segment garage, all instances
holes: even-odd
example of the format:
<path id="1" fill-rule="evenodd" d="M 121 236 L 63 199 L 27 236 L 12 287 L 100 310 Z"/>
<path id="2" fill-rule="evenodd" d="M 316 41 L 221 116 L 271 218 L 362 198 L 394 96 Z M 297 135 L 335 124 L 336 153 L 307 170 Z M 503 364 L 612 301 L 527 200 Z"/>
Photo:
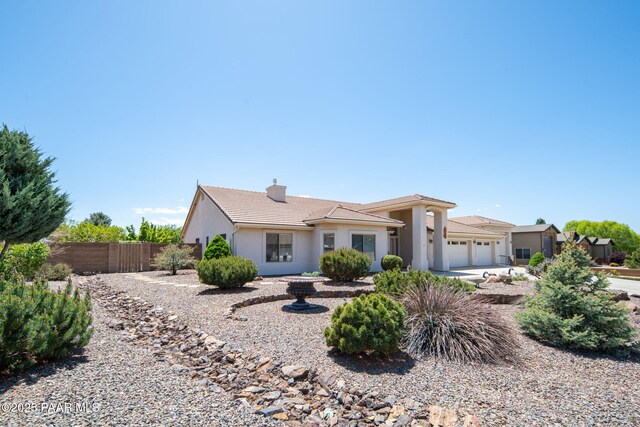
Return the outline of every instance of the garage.
<path id="1" fill-rule="evenodd" d="M 448 247 L 450 268 L 465 267 L 470 265 L 469 258 L 469 245 L 468 241 L 455 240 L 451 240 Z"/>
<path id="2" fill-rule="evenodd" d="M 495 264 L 495 261 L 493 260 L 491 243 L 487 241 L 478 241 L 476 244 L 476 264 L 479 266 L 486 266 Z"/>

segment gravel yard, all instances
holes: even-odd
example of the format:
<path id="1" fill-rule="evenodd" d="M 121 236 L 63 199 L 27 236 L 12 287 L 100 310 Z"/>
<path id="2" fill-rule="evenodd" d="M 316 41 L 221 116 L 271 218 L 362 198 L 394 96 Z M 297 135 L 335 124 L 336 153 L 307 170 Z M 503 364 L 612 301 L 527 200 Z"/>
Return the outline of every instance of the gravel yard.
<path id="1" fill-rule="evenodd" d="M 545 346 L 520 335 L 520 361 L 514 366 L 473 366 L 427 360 L 417 361 L 406 359 L 401 353 L 393 362 L 373 363 L 335 355 L 329 352 L 323 341 L 322 331 L 328 325 L 332 309 L 342 303 L 344 299 L 317 299 L 312 301 L 328 308 L 312 314 L 289 313 L 282 310 L 283 301 L 250 306 L 236 311 L 247 321 L 229 320 L 223 316 L 230 304 L 261 295 L 284 293 L 286 286 L 275 279 L 267 279 L 236 291 L 222 291 L 198 284 L 195 272 L 185 272 L 173 277 L 157 272 L 137 274 L 118 274 L 101 276 L 109 285 L 174 312 L 197 327 L 247 350 L 259 351 L 266 356 L 275 356 L 283 362 L 324 369 L 332 369 L 350 385 L 402 398 L 409 397 L 424 405 L 435 404 L 475 414 L 488 425 L 637 425 L 640 421 L 640 362 L 566 352 Z M 517 306 L 496 306 L 514 325 L 513 316 Z M 530 294 L 530 284 L 508 285 L 515 293 Z M 316 285 L 317 289 L 337 289 L 338 285 Z M 354 288 L 371 288 L 369 283 L 349 285 Z M 487 292 L 496 292 L 497 285 L 487 286 Z"/>
<path id="2" fill-rule="evenodd" d="M 119 333 L 105 326 L 109 319 L 98 304 L 94 304 L 94 320 L 95 332 L 91 342 L 82 354 L 62 362 L 32 369 L 17 377 L 0 379 L 0 404 L 26 404 L 35 409 L 28 413 L 17 413 L 17 407 L 10 409 L 4 407 L 0 415 L 0 425 L 34 426 L 39 425 L 213 425 L 219 426 L 259 425 L 279 425 L 275 421 L 265 417 L 254 415 L 233 402 L 224 394 L 214 393 L 198 385 L 188 377 L 173 371 L 168 364 L 156 361 L 151 355 L 140 348 L 124 342 Z M 65 403 L 73 406 L 65 410 Z M 76 404 L 87 405 L 76 408 Z"/>

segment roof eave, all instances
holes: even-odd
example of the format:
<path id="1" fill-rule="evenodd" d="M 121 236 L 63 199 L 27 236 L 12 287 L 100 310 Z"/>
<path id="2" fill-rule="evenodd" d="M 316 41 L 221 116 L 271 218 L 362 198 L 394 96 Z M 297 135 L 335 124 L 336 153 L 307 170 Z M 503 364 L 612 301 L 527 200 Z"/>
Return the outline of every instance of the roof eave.
<path id="1" fill-rule="evenodd" d="M 405 224 L 401 222 L 392 222 L 356 220 L 343 219 L 325 218 L 320 218 L 318 219 L 304 220 L 305 223 L 309 225 L 324 224 L 338 224 L 361 225 L 369 225 L 381 227 L 392 227 L 401 228 L 405 226 Z"/>

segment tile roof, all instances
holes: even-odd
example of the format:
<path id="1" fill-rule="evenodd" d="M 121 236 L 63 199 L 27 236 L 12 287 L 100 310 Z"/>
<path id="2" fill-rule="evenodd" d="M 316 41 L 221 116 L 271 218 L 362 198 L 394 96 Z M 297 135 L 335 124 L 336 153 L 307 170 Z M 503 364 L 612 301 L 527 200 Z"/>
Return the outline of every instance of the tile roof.
<path id="1" fill-rule="evenodd" d="M 445 205 L 452 207 L 457 205 L 454 203 L 417 194 L 412 194 L 414 195 L 400 197 L 376 202 L 360 205 L 360 210 L 371 210 L 380 208 L 391 207 L 395 205 L 401 205 L 406 203 L 417 202 L 431 202 L 436 204 Z"/>
<path id="2" fill-rule="evenodd" d="M 507 226 L 514 227 L 515 225 L 507 222 L 485 217 L 476 215 L 471 216 L 454 217 L 449 219 L 460 223 L 472 226 L 487 225 Z"/>
<path id="3" fill-rule="evenodd" d="M 308 217 L 303 220 L 306 223 L 314 222 L 320 220 L 325 220 L 329 219 L 336 220 L 342 220 L 362 222 L 373 223 L 379 223 L 380 225 L 397 226 L 404 226 L 403 222 L 398 220 L 368 213 L 362 212 L 340 205 L 334 205 L 336 206 L 324 208 L 318 211 L 312 212 Z"/>
<path id="4" fill-rule="evenodd" d="M 453 234 L 479 235 L 489 237 L 502 237 L 503 235 L 499 233 L 494 232 L 471 226 L 450 219 L 448 220 L 447 229 L 448 233 Z M 434 231 L 434 217 L 431 215 L 427 215 L 427 226 L 430 231 Z"/>
<path id="5" fill-rule="evenodd" d="M 513 233 L 538 232 L 543 232 L 552 227 L 558 232 L 560 231 L 552 224 L 536 224 L 534 225 L 517 226 L 511 229 L 512 234 Z"/>

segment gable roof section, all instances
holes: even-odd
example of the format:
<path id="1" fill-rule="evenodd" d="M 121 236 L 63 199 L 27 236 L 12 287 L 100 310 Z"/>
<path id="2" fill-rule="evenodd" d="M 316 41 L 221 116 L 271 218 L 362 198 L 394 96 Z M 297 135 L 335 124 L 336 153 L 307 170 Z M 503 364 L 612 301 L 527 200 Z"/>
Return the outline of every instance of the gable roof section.
<path id="1" fill-rule="evenodd" d="M 398 220 L 368 213 L 362 212 L 340 205 L 326 208 L 311 213 L 307 218 L 302 221 L 308 224 L 314 224 L 320 222 L 355 222 L 362 223 L 377 224 L 385 226 L 400 227 L 404 226 L 403 222 Z"/>
<path id="2" fill-rule="evenodd" d="M 491 237 L 500 238 L 504 236 L 499 233 L 494 232 L 460 223 L 456 221 L 449 219 L 447 223 L 447 228 L 448 234 L 455 234 L 477 236 Z M 434 231 L 434 217 L 430 215 L 427 215 L 427 227 L 429 231 Z"/>
<path id="3" fill-rule="evenodd" d="M 372 211 L 390 208 L 399 207 L 406 204 L 412 204 L 419 203 L 430 204 L 450 208 L 458 206 L 454 203 L 417 194 L 412 194 L 414 195 L 400 197 L 361 205 L 359 206 L 359 210 L 366 211 Z"/>
<path id="4" fill-rule="evenodd" d="M 537 224 L 535 225 L 517 226 L 511 229 L 511 233 L 519 233 L 542 232 L 546 232 L 550 227 L 554 229 L 556 233 L 560 233 L 560 230 L 552 224 Z"/>
<path id="5" fill-rule="evenodd" d="M 246 224 L 277 225 L 285 226 L 308 227 L 304 220 L 308 217 L 310 212 L 331 208 L 339 204 L 348 207 L 355 207 L 357 204 L 327 200 L 293 196 L 287 196 L 286 202 L 277 202 L 268 197 L 266 193 L 209 186 L 200 186 L 199 189 L 215 203 L 220 209 L 233 223 Z"/>
<path id="6" fill-rule="evenodd" d="M 515 227 L 515 225 L 507 222 L 485 217 L 476 215 L 471 216 L 466 216 L 450 218 L 450 220 L 467 225 L 474 226 L 480 226 L 485 225 L 489 226 L 493 225 L 496 226 Z"/>
<path id="7" fill-rule="evenodd" d="M 596 245 L 600 245 L 604 246 L 609 244 L 613 244 L 613 240 L 610 238 L 597 238 L 597 239 L 594 244 Z"/>

